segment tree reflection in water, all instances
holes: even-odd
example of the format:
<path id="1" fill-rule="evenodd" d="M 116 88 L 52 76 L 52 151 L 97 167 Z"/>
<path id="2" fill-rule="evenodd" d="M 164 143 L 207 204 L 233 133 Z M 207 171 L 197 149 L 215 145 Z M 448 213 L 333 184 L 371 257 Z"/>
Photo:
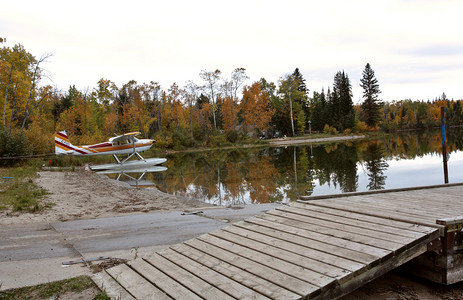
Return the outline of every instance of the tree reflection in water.
<path id="1" fill-rule="evenodd" d="M 369 182 L 367 186 L 367 190 L 379 190 L 385 188 L 386 180 L 387 176 L 384 175 L 384 171 L 386 171 L 389 166 L 384 157 L 383 150 L 377 142 L 372 142 L 368 144 L 367 149 L 364 151 L 363 156 L 364 162 L 366 166 Z"/>
<path id="2" fill-rule="evenodd" d="M 360 141 L 345 143 L 336 143 L 320 145 L 306 145 L 291 147 L 276 147 L 197 152 L 193 153 L 178 153 L 167 156 L 167 172 L 151 174 L 153 180 L 161 190 L 173 194 L 199 199 L 205 202 L 221 205 L 232 205 L 250 203 L 285 202 L 296 200 L 299 196 L 326 193 L 352 192 L 363 190 L 385 189 L 390 178 L 386 175 L 390 166 L 389 161 L 396 161 L 418 159 L 426 155 L 439 156 L 441 143 L 439 133 L 419 133 L 412 133 L 397 135 L 389 135 L 384 138 L 371 141 Z M 448 134 L 448 153 L 462 150 L 462 130 Z M 359 173 L 363 183 L 359 187 Z M 440 184 L 440 182 L 422 184 Z M 405 176 L 402 180 L 406 184 Z"/>

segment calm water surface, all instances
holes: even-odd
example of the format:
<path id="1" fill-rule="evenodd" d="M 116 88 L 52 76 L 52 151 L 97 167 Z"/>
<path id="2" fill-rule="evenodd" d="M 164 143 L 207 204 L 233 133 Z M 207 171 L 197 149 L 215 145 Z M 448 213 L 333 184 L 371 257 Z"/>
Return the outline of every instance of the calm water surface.
<path id="1" fill-rule="evenodd" d="M 432 132 L 396 134 L 375 140 L 317 145 L 301 145 L 295 146 L 196 152 L 192 153 L 179 153 L 166 156 L 168 160 L 164 165 L 168 171 L 145 174 L 143 178 L 143 184 L 153 185 L 165 192 L 200 199 L 205 202 L 221 205 L 295 201 L 299 196 L 333 194 L 349 192 L 440 184 L 444 184 L 441 137 L 438 131 Z M 454 129 L 447 132 L 449 183 L 463 182 L 463 129 Z M 134 178 L 138 175 L 132 174 Z"/>

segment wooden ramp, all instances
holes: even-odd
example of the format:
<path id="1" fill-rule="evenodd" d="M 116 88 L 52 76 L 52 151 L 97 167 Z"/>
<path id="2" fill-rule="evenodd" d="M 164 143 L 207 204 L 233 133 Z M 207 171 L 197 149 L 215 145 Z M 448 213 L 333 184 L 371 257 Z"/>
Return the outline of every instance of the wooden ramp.
<path id="1" fill-rule="evenodd" d="M 442 252 L 443 239 L 449 224 L 456 224 L 451 218 L 436 224 L 436 220 L 463 215 L 463 184 L 435 188 L 375 193 L 360 193 L 325 199 L 304 199 L 237 223 L 230 226 L 157 252 L 150 256 L 142 257 L 94 275 L 95 283 L 106 290 L 109 296 L 125 299 L 336 299 L 428 251 Z"/>

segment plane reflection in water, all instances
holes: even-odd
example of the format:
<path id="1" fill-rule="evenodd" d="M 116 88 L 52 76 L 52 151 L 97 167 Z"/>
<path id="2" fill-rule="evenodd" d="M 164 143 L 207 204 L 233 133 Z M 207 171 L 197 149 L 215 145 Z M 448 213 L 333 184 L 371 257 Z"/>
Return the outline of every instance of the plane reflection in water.
<path id="1" fill-rule="evenodd" d="M 105 175 L 116 174 L 116 180 L 128 183 L 130 185 L 139 188 L 150 188 L 157 189 L 157 187 L 152 181 L 147 179 L 143 179 L 146 173 L 161 172 L 166 171 L 168 167 L 160 166 L 149 166 L 151 167 L 133 168 L 127 168 L 111 169 L 99 171 L 95 173 L 102 174 L 107 174 Z"/>

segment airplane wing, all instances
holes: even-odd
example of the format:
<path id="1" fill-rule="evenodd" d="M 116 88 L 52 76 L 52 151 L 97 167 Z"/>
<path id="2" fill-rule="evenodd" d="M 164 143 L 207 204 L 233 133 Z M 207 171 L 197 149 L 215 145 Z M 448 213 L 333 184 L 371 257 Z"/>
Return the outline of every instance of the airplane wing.
<path id="1" fill-rule="evenodd" d="M 128 133 L 114 137 L 110 138 L 109 141 L 110 142 L 115 143 L 119 141 L 131 140 L 133 136 L 134 137 L 142 133 L 140 132 L 130 132 L 132 133 Z"/>

